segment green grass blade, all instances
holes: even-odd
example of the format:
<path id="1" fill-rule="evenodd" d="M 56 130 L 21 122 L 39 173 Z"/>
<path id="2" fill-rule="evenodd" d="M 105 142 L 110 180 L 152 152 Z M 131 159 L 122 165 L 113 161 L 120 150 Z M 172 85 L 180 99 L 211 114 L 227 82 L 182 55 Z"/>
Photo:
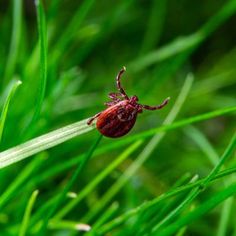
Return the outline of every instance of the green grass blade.
<path id="1" fill-rule="evenodd" d="M 206 138 L 199 130 L 192 126 L 193 127 L 188 127 L 185 129 L 185 133 L 191 138 L 194 140 L 194 141 L 201 149 L 206 155 L 209 159 L 213 165 L 216 165 L 219 159 L 219 156 L 211 145 Z M 233 198 L 229 198 L 223 203 L 221 215 L 220 220 L 218 225 L 217 236 L 222 236 L 227 235 L 227 226 L 228 220 L 230 215 L 233 202 Z M 233 178 L 227 179 L 224 182 L 224 186 L 228 186 L 234 182 L 235 182 L 235 178 L 231 177 Z"/>
<path id="2" fill-rule="evenodd" d="M 164 229 L 160 232 L 158 232 L 158 236 L 166 236 L 171 235 L 184 226 L 192 222 L 205 214 L 231 196 L 235 195 L 236 193 L 236 184 L 232 184 L 232 185 L 228 187 L 224 190 L 217 193 L 212 197 L 208 200 L 203 203 L 198 207 L 194 210 L 186 215 L 181 217 L 174 222 L 169 226 Z"/>
<path id="3" fill-rule="evenodd" d="M 221 158 L 217 164 L 212 170 L 207 177 L 201 187 L 203 188 L 207 187 L 207 186 L 209 183 L 216 175 L 219 171 L 220 169 L 228 159 L 235 150 L 236 148 L 236 132 L 234 132 L 233 136 L 228 146 L 223 154 Z"/>
<path id="4" fill-rule="evenodd" d="M 158 232 L 159 232 L 161 228 L 165 226 L 165 225 L 176 217 L 188 204 L 192 202 L 192 201 L 195 197 L 196 194 L 194 193 L 196 192 L 194 188 L 181 203 L 166 216 L 157 224 L 153 227 L 152 232 L 154 235 Z M 197 180 L 198 176 L 195 176 L 192 182 L 195 182 Z"/>
<path id="5" fill-rule="evenodd" d="M 76 169 L 73 174 L 69 181 L 67 183 L 62 192 L 60 193 L 58 198 L 54 205 L 51 208 L 49 212 L 46 216 L 43 221 L 43 224 L 40 230 L 39 234 L 41 235 L 45 235 L 46 230 L 49 220 L 53 215 L 56 211 L 57 209 L 63 201 L 69 191 L 73 185 L 76 181 L 82 169 L 91 157 L 101 140 L 103 136 L 100 134 L 99 133 L 99 137 L 94 144 L 88 151 L 86 155 L 83 159 L 82 161 Z"/>
<path id="6" fill-rule="evenodd" d="M 4 78 L 4 82 L 7 82 L 13 76 L 17 59 L 18 55 L 19 48 L 20 44 L 21 33 L 22 25 L 22 0 L 14 0 L 13 3 L 13 20 L 12 33 L 10 46 L 9 53 L 7 60 Z"/>
<path id="7" fill-rule="evenodd" d="M 88 236 L 93 236 L 97 235 L 97 231 L 101 225 L 105 223 L 118 209 L 119 206 L 117 202 L 114 202 L 98 219 L 92 226 L 91 230 L 85 235 Z"/>
<path id="8" fill-rule="evenodd" d="M 0 169 L 10 165 L 31 156 L 40 152 L 48 149 L 66 141 L 79 135 L 81 135 L 94 129 L 94 127 L 92 126 L 88 126 L 87 123 L 87 119 L 80 121 L 64 127 L 48 133 L 44 135 L 38 137 L 19 145 L 9 149 L 0 153 Z"/>
<path id="9" fill-rule="evenodd" d="M 28 225 L 30 218 L 34 203 L 35 203 L 37 196 L 39 192 L 38 190 L 35 190 L 32 194 L 27 205 L 24 215 L 21 227 L 19 231 L 19 236 L 25 236 L 26 234 Z"/>
<path id="10" fill-rule="evenodd" d="M 194 189 L 190 193 L 179 206 L 175 209 L 159 224 L 154 227 L 153 230 L 154 235 L 158 232 L 160 232 L 161 228 L 165 224 L 167 220 L 171 220 L 172 218 L 178 214 L 192 202 L 199 194 L 203 189 L 205 189 L 216 175 L 222 166 L 225 162 L 231 155 L 234 150 L 235 150 L 236 146 L 236 131 L 228 146 L 226 149 L 217 165 L 214 167 L 207 177 L 206 177 L 201 185 Z"/>
<path id="11" fill-rule="evenodd" d="M 187 135 L 194 140 L 194 141 L 201 149 L 206 155 L 210 161 L 213 165 L 217 164 L 218 160 L 219 160 L 219 156 L 218 155 L 214 149 L 210 144 L 206 138 L 199 130 L 192 126 L 188 126 L 190 127 L 186 127 L 185 130 L 184 130 Z"/>
<path id="12" fill-rule="evenodd" d="M 167 0 L 163 0 L 159 1 L 153 0 L 151 6 L 150 14 L 147 25 L 147 28 L 142 45 L 140 52 L 140 56 L 141 55 L 149 51 L 154 48 L 157 44 L 160 38 L 163 28 L 165 18 L 166 10 Z"/>
<path id="13" fill-rule="evenodd" d="M 81 24 L 87 15 L 94 4 L 95 2 L 95 0 L 84 0 L 82 3 L 82 4 L 78 10 L 76 12 L 69 24 L 65 29 L 65 31 L 58 40 L 53 53 L 52 57 L 52 61 L 55 62 L 60 56 L 62 52 L 64 52 L 68 45 L 71 41 L 77 34 L 78 28 Z"/>
<path id="14" fill-rule="evenodd" d="M 53 221 L 49 223 L 48 228 L 54 230 L 61 230 L 59 229 L 74 231 L 76 236 L 77 235 L 79 231 L 85 232 L 90 230 L 91 228 L 91 226 L 87 224 L 76 222 L 71 221 L 67 221 L 63 220 L 64 221 L 53 222 Z M 70 235 L 71 236 L 73 236 L 72 232 Z"/>
<path id="15" fill-rule="evenodd" d="M 13 81 L 13 82 L 10 89 L 7 97 L 3 106 L 3 107 L 0 119 L 0 143 L 1 143 L 3 132 L 4 127 L 7 115 L 10 102 L 16 91 L 19 85 L 21 85 L 22 82 L 19 80 L 15 81 Z"/>
<path id="16" fill-rule="evenodd" d="M 40 114 L 42 107 L 43 102 L 45 95 L 46 86 L 47 82 L 47 33 L 45 16 L 41 0 L 35 0 L 35 3 L 37 12 L 37 16 L 38 30 L 39 35 L 40 55 L 40 79 L 38 93 L 36 102 L 35 106 L 35 110 L 32 121 L 33 122 L 37 120 Z"/>
<path id="17" fill-rule="evenodd" d="M 215 30 L 230 17 L 235 13 L 236 9 L 236 4 L 234 0 L 231 0 L 226 3 L 206 24 L 195 33 L 189 36 L 182 37 L 157 50 L 146 55 L 132 62 L 129 66 L 130 69 L 134 71 L 139 71 L 153 64 L 167 59 L 173 56 L 186 51 L 191 50 L 197 47 L 201 43 Z"/>
<path id="18" fill-rule="evenodd" d="M 141 141 L 138 141 L 129 147 L 121 154 L 109 165 L 100 173 L 83 189 L 79 192 L 76 198 L 72 200 L 67 204 L 55 215 L 54 219 L 57 220 L 62 218 L 63 217 L 71 210 L 83 199 L 92 191 L 93 191 L 96 186 L 103 180 L 121 163 L 130 156 L 130 154 L 136 150 L 142 143 Z"/>
<path id="19" fill-rule="evenodd" d="M 144 203 L 141 205 L 133 209 L 129 210 L 123 214 L 119 216 L 102 226 L 99 232 L 103 233 L 107 232 L 121 224 L 137 214 L 144 211 L 149 208 L 151 208 L 158 203 L 171 197 L 175 196 L 195 187 L 200 186 L 204 182 L 204 178 L 192 183 L 182 186 L 181 186 L 169 192 L 167 192 L 154 199 Z M 217 174 L 212 181 L 218 179 L 236 172 L 236 167 L 232 168 L 230 168 Z"/>
<path id="20" fill-rule="evenodd" d="M 148 158 L 157 145 L 158 145 L 165 135 L 164 131 L 163 133 L 159 134 L 156 134 L 146 146 L 136 160 L 124 173 L 120 178 L 104 195 L 93 208 L 85 218 L 87 220 L 93 218 L 114 196 L 124 185 L 135 173 L 140 167 Z M 180 93 L 171 111 L 164 122 L 164 124 L 171 124 L 176 117 L 180 110 L 191 88 L 193 82 L 193 78 L 192 75 L 188 75 Z"/>
<path id="21" fill-rule="evenodd" d="M 12 182 L 2 194 L 0 197 L 0 209 L 14 196 L 16 192 L 19 188 L 35 170 L 42 161 L 43 160 L 41 157 L 33 160 L 26 166 L 24 168 L 16 177 Z"/>
<path id="22" fill-rule="evenodd" d="M 221 217 L 216 236 L 227 236 L 227 231 L 231 213 L 232 213 L 232 209 L 234 201 L 234 197 L 231 197 L 224 201 Z"/>

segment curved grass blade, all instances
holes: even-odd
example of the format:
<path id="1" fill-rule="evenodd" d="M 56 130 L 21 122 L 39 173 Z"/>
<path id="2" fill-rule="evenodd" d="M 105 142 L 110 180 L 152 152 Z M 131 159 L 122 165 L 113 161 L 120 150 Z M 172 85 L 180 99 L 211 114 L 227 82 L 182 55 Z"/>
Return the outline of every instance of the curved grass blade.
<path id="1" fill-rule="evenodd" d="M 0 143 L 1 143 L 3 131 L 5 123 L 8 110 L 10 102 L 16 91 L 19 85 L 20 85 L 23 83 L 19 80 L 15 81 L 13 81 L 13 83 L 11 87 L 8 95 L 3 106 L 3 108 L 0 119 Z"/>
<path id="2" fill-rule="evenodd" d="M 130 156 L 130 154 L 136 150 L 142 143 L 141 141 L 137 141 L 129 147 L 122 153 L 109 165 L 100 173 L 83 189 L 79 192 L 76 198 L 72 200 L 68 203 L 55 215 L 54 220 L 57 220 L 62 218 L 71 210 L 95 188 L 105 177 L 109 174 L 121 163 Z"/>
<path id="3" fill-rule="evenodd" d="M 222 191 L 221 191 L 213 195 L 210 199 L 206 201 L 194 210 L 186 215 L 181 217 L 161 231 L 157 232 L 159 236 L 164 236 L 173 235 L 176 231 L 180 229 L 184 226 L 191 223 L 195 220 L 207 213 L 212 209 L 224 201 L 228 198 L 236 194 L 236 184 L 233 184 Z"/>
<path id="4" fill-rule="evenodd" d="M 100 133 L 99 136 L 95 143 L 94 144 L 86 154 L 82 161 L 79 165 L 74 172 L 72 176 L 60 194 L 57 200 L 52 207 L 49 212 L 46 216 L 43 221 L 43 224 L 40 230 L 39 235 L 45 235 L 45 234 L 49 220 L 53 215 L 57 209 L 63 201 L 69 191 L 77 179 L 82 169 L 91 157 L 101 140 L 103 136 Z"/>
<path id="5" fill-rule="evenodd" d="M 145 33 L 143 42 L 139 54 L 140 56 L 154 48 L 158 43 L 160 39 L 163 28 L 166 15 L 167 1 L 168 0 L 163 0 L 159 1 L 153 0 L 150 8 L 150 14 L 147 25 L 147 29 Z"/>
<path id="6" fill-rule="evenodd" d="M 38 137 L 19 145 L 9 149 L 0 153 L 0 169 L 10 165 L 28 157 L 57 145 L 77 136 L 85 133 L 90 131 L 95 128 L 92 126 L 88 126 L 87 123 L 87 119 L 80 121 L 64 127 L 48 133 L 44 135 Z"/>
<path id="7" fill-rule="evenodd" d="M 236 147 L 236 132 L 235 132 L 229 144 L 218 163 L 216 164 L 212 170 L 204 180 L 202 184 L 191 191 L 185 199 L 172 211 L 159 223 L 153 228 L 153 232 L 154 234 L 161 231 L 163 227 L 163 226 L 177 215 L 193 201 L 199 194 L 202 191 L 208 186 L 211 181 L 216 175 L 227 159 L 229 158 Z"/>
<path id="8" fill-rule="evenodd" d="M 99 229 L 99 233 L 104 234 L 109 231 L 125 222 L 133 216 L 150 208 L 151 208 L 158 203 L 162 201 L 177 195 L 195 187 L 200 186 L 204 182 L 205 178 L 204 178 L 195 182 L 187 184 L 183 186 L 178 187 L 174 190 L 165 193 L 161 195 L 154 199 L 144 203 L 139 206 L 128 211 L 112 220 L 104 225 Z M 236 167 L 232 168 L 230 168 L 226 170 L 220 172 L 210 181 L 214 181 L 218 179 L 228 175 L 233 174 L 236 172 Z"/>
<path id="9" fill-rule="evenodd" d="M 45 16 L 41 0 L 35 0 L 35 2 L 37 13 L 37 20 L 39 37 L 40 53 L 40 81 L 37 98 L 35 111 L 32 119 L 32 123 L 37 120 L 38 117 L 40 113 L 45 95 L 46 86 L 47 82 L 47 33 Z"/>
<path id="10" fill-rule="evenodd" d="M 22 0 L 14 0 L 13 3 L 13 20 L 12 33 L 10 46 L 9 53 L 7 60 L 4 78 L 4 82 L 6 82 L 12 77 L 14 72 L 19 50 L 20 41 L 22 25 Z"/>
<path id="11" fill-rule="evenodd" d="M 155 63 L 163 61 L 171 57 L 183 52 L 194 49 L 208 37 L 215 30 L 223 23 L 235 13 L 236 9 L 236 4 L 234 0 L 231 0 L 226 4 L 201 28 L 196 32 L 188 36 L 185 36 L 175 40 L 167 45 L 155 51 L 150 53 L 145 56 L 141 57 L 134 61 L 130 63 L 128 67 L 132 70 L 137 72 Z"/>
<path id="12" fill-rule="evenodd" d="M 43 155 L 40 155 L 39 158 L 34 159 L 26 166 L 21 171 L 15 178 L 14 181 L 11 182 L 0 196 L 0 209 L 2 209 L 5 204 L 16 194 L 17 190 L 21 190 L 20 187 L 23 186 L 23 185 L 29 177 L 39 166 L 43 161 L 45 159 Z"/>
<path id="13" fill-rule="evenodd" d="M 39 192 L 38 190 L 35 190 L 32 194 L 27 205 L 24 215 L 21 227 L 19 232 L 19 236 L 25 236 L 26 234 L 28 225 L 32 210 L 33 206 Z"/>

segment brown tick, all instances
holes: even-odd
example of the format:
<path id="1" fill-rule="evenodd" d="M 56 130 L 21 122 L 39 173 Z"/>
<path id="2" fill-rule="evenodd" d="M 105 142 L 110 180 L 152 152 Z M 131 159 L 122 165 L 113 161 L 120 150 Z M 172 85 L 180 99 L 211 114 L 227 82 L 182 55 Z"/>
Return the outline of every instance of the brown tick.
<path id="1" fill-rule="evenodd" d="M 116 80 L 117 88 L 119 92 L 117 93 L 109 93 L 109 97 L 113 101 L 106 102 L 105 104 L 108 108 L 103 111 L 98 113 L 89 119 L 86 123 L 89 125 L 97 118 L 96 126 L 100 133 L 108 137 L 115 138 L 120 137 L 124 135 L 129 132 L 135 123 L 136 119 L 138 113 L 142 113 L 143 109 L 150 110 L 155 110 L 163 108 L 168 102 L 170 98 L 166 98 L 160 105 L 154 106 L 150 106 L 146 105 L 138 104 L 138 97 L 134 96 L 128 97 L 128 96 L 122 87 L 120 81 L 122 74 L 127 70 L 124 66 L 117 75 Z"/>

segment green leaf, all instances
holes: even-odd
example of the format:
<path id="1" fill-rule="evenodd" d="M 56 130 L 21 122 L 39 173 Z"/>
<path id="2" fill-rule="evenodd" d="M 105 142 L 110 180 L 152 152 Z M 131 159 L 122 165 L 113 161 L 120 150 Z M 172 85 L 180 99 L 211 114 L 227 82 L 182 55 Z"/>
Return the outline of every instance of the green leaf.
<path id="1" fill-rule="evenodd" d="M 39 35 L 40 55 L 40 76 L 38 93 L 36 102 L 35 107 L 35 111 L 32 119 L 32 123 L 35 122 L 40 114 L 42 107 L 43 102 L 45 95 L 46 86 L 47 82 L 47 32 L 45 16 L 41 0 L 35 0 L 35 3 L 37 11 L 37 15 L 38 31 Z"/>
<path id="2" fill-rule="evenodd" d="M 21 227 L 19 231 L 19 236 L 23 236 L 28 235 L 26 234 L 29 221 L 33 207 L 34 204 L 36 200 L 37 196 L 39 192 L 38 190 L 35 190 L 32 194 L 28 202 L 24 215 Z"/>
<path id="3" fill-rule="evenodd" d="M 11 87 L 10 87 L 8 95 L 3 106 L 3 107 L 0 119 L 0 143 L 1 143 L 3 132 L 4 127 L 7 115 L 10 102 L 16 91 L 19 85 L 20 85 L 23 83 L 19 80 L 15 81 L 13 81 Z"/>
<path id="4" fill-rule="evenodd" d="M 236 184 L 232 184 L 232 185 L 228 187 L 222 191 L 219 192 L 214 194 L 210 199 L 202 203 L 201 204 L 201 205 L 191 212 L 183 216 L 182 216 L 170 225 L 158 233 L 158 236 L 165 236 L 172 235 L 178 230 L 182 228 L 182 227 L 191 223 L 195 220 L 204 215 L 231 196 L 235 195 L 236 193 Z"/>
<path id="5" fill-rule="evenodd" d="M 87 119 L 80 121 L 64 127 L 48 133 L 44 135 L 38 137 L 19 145 L 9 149 L 0 153 L 0 169 L 8 166 L 19 161 L 31 156 L 44 150 L 48 149 L 66 141 L 70 139 L 83 134 L 90 131 L 95 128 L 92 126 L 88 126 L 87 123 Z"/>

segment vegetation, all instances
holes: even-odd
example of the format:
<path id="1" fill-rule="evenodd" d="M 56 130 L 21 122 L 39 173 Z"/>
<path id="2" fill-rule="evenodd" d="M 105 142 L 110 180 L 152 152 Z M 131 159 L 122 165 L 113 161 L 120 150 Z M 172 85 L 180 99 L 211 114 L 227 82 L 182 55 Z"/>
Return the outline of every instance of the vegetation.
<path id="1" fill-rule="evenodd" d="M 235 215 L 236 173 L 236 101 L 235 97 L 236 83 L 236 59 L 235 36 L 236 4 L 235 0 L 221 1 L 205 1 L 201 4 L 196 0 L 170 1 L 162 0 L 138 1 L 130 0 L 102 1 L 87 0 L 79 1 L 39 0 L 31 1 L 14 0 L 0 3 L 0 89 L 0 140 L 1 144 L 0 163 L 0 236 L 51 235 L 59 236 L 86 235 L 135 235 L 139 236 L 156 235 L 236 236 Z M 157 105 L 166 97 L 171 96 L 170 103 L 160 111 L 146 111 L 138 117 L 135 126 L 129 134 L 118 139 L 105 138 L 93 127 L 86 124 L 87 119 L 103 109 L 109 92 L 116 92 L 115 77 L 123 65 L 128 69 L 121 81 L 129 95 L 138 95 L 141 104 Z"/>

